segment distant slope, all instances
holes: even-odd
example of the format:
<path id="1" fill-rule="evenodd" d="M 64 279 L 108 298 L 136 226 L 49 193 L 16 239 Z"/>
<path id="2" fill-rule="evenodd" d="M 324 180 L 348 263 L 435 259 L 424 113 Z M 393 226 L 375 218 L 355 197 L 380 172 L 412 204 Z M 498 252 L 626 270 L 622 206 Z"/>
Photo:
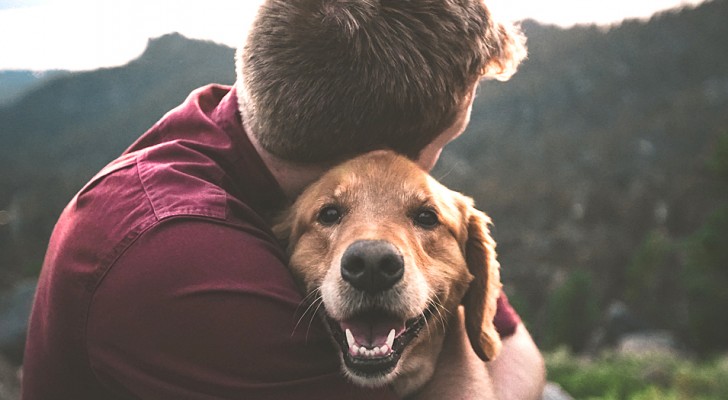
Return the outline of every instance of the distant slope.
<path id="1" fill-rule="evenodd" d="M 0 106 L 8 105 L 33 87 L 40 85 L 48 79 L 57 76 L 69 73 L 65 71 L 42 71 L 42 72 L 22 70 L 0 70 Z"/>
<path id="2" fill-rule="evenodd" d="M 191 90 L 209 83 L 234 83 L 234 49 L 209 42 L 190 40 L 178 34 L 170 34 L 150 41 L 146 50 L 139 58 L 124 66 L 72 74 L 54 79 L 28 93 L 15 103 L 0 109 L 0 210 L 9 210 L 14 219 L 10 225 L 0 226 L 0 271 L 36 270 L 42 258 L 47 237 L 61 209 L 76 190 L 100 168 L 118 155 L 164 114 L 185 99 Z M 0 272 L 0 287 L 3 279 Z"/>
<path id="3" fill-rule="evenodd" d="M 169 104 L 179 104 L 193 88 L 212 82 L 231 84 L 234 80 L 233 49 L 208 42 L 189 40 L 176 33 L 150 41 L 147 49 L 139 58 L 122 67 L 73 74 L 64 78 L 54 80 L 24 97 L 17 103 L 0 110 L 1 132 L 3 140 L 8 144 L 4 150 L 32 148 L 34 152 L 50 152 L 52 156 L 67 160 L 79 156 L 96 162 L 88 168 L 95 168 L 125 147 L 160 117 L 169 110 Z M 18 163 L 27 158 L 25 154 L 15 153 Z"/>
<path id="4" fill-rule="evenodd" d="M 546 293 L 571 271 L 588 270 L 600 282 L 595 293 L 603 302 L 622 297 L 627 269 L 635 252 L 649 232 L 657 230 L 677 239 L 693 232 L 723 199 L 716 180 L 705 165 L 721 135 L 728 134 L 728 44 L 728 2 L 721 0 L 706 3 L 696 8 L 662 14 L 645 23 L 631 21 L 609 30 L 598 27 L 578 27 L 566 30 L 527 22 L 524 26 L 529 40 L 529 59 L 510 82 L 482 84 L 468 133 L 456 141 L 448 149 L 435 175 L 444 176 L 444 181 L 475 196 L 478 204 L 493 215 L 506 278 L 518 288 L 513 296 L 538 309 L 543 322 L 547 319 L 543 307 Z"/>
<path id="5" fill-rule="evenodd" d="M 650 178 L 657 196 L 667 196 L 675 177 L 670 175 L 696 172 L 720 134 L 726 130 L 728 94 L 728 49 L 723 38 L 728 37 L 728 1 L 713 1 L 693 10 L 661 15 L 647 23 L 629 22 L 608 31 L 595 27 L 579 27 L 568 30 L 527 23 L 525 29 L 529 38 L 530 55 L 522 69 L 509 83 L 484 83 L 476 100 L 477 111 L 473 116 L 469 132 L 447 149 L 453 158 L 467 161 L 468 167 L 462 174 L 463 186 L 473 190 L 471 178 L 486 176 L 476 195 L 496 207 L 512 207 L 519 196 L 544 196 L 560 202 L 567 214 L 572 204 L 583 201 L 600 182 L 613 184 L 613 193 L 623 193 L 635 179 Z M 586 207 L 586 218 L 601 218 L 595 208 Z M 457 183 L 457 170 L 452 170 L 446 180 Z M 532 218 L 541 210 L 531 208 L 527 215 Z"/>

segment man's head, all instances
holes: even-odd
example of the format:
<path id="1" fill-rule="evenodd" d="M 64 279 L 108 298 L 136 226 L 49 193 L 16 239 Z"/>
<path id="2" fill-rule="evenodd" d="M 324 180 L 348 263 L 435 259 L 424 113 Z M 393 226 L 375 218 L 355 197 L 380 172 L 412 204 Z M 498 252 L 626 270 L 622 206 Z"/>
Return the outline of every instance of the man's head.
<path id="1" fill-rule="evenodd" d="M 482 77 L 508 79 L 525 55 L 524 38 L 515 30 L 492 20 L 489 12 L 481 0 L 267 0 L 261 7 L 244 46 L 238 54 L 238 91 L 243 117 L 262 148 L 282 160 L 303 163 L 333 163 L 376 149 L 388 148 L 417 160 L 425 149 L 443 135 L 457 136 L 467 123 L 474 87 Z"/>

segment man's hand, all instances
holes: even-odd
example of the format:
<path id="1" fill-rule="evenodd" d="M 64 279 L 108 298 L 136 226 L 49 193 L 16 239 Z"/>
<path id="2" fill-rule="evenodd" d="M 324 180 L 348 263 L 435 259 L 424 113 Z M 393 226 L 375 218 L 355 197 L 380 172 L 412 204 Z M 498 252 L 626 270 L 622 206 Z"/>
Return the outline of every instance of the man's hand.
<path id="1" fill-rule="evenodd" d="M 473 400 L 477 399 L 490 400 L 497 400 L 489 372 L 484 366 L 483 361 L 476 355 L 471 346 L 464 327 L 464 309 L 459 306 L 458 313 L 451 318 L 448 325 L 448 331 L 444 341 L 442 350 L 438 359 L 433 377 L 428 382 L 411 400 L 440 400 L 444 399 L 461 400 Z"/>
<path id="2" fill-rule="evenodd" d="M 502 349 L 498 358 L 494 362 L 485 363 L 477 357 L 471 347 L 464 328 L 464 313 L 461 306 L 457 315 L 452 318 L 433 377 L 420 392 L 410 398 L 414 400 L 445 399 L 480 400 L 507 400 L 516 399 L 521 400 L 540 399 L 545 381 L 545 371 L 543 359 L 525 327 L 520 323 L 513 335 L 504 339 Z"/>
<path id="3" fill-rule="evenodd" d="M 500 355 L 494 361 L 486 363 L 487 368 L 494 385 L 498 400 L 532 400 L 541 399 L 545 382 L 546 371 L 543 359 L 525 326 L 520 322 L 514 334 L 504 339 Z"/>

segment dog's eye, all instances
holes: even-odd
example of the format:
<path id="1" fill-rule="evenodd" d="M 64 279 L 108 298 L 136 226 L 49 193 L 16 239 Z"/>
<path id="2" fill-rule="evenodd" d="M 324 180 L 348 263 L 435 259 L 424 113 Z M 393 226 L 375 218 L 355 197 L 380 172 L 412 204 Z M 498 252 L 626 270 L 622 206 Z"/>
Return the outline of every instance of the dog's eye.
<path id="1" fill-rule="evenodd" d="M 423 210 L 419 210 L 416 214 L 414 220 L 415 224 L 424 228 L 430 229 L 436 227 L 439 223 L 438 215 L 432 210 L 425 209 Z"/>
<path id="2" fill-rule="evenodd" d="M 342 216 L 342 212 L 338 207 L 329 205 L 322 208 L 319 212 L 317 218 L 318 222 L 324 225 L 333 225 L 337 223 L 341 220 Z"/>

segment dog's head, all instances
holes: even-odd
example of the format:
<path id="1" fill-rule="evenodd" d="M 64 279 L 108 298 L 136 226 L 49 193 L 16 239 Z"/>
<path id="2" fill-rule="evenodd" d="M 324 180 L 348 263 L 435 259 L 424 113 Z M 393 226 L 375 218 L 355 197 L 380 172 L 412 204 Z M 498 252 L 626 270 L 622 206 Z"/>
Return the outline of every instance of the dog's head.
<path id="1" fill-rule="evenodd" d="M 474 208 L 470 199 L 441 185 L 411 161 L 388 151 L 378 151 L 355 158 L 333 169 L 305 190 L 275 229 L 280 238 L 287 239 L 292 271 L 312 301 L 322 303 L 323 313 L 335 342 L 340 346 L 344 372 L 356 383 L 367 386 L 381 386 L 401 379 L 408 381 L 407 386 L 420 386 L 431 374 L 444 337 L 446 323 L 461 303 L 465 308 L 467 332 L 474 350 L 484 360 L 493 359 L 499 351 L 500 339 L 492 323 L 500 290 L 499 267 L 495 257 L 495 244 L 489 234 L 489 217 Z"/>

